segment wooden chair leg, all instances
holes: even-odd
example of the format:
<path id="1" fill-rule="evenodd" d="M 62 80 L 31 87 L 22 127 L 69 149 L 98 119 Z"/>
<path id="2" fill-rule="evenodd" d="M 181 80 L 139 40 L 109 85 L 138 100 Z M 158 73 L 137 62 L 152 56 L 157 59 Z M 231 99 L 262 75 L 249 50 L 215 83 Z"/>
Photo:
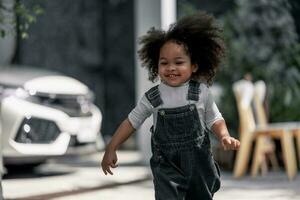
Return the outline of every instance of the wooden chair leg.
<path id="1" fill-rule="evenodd" d="M 252 146 L 252 142 L 253 138 L 252 134 L 246 133 L 245 133 L 241 139 L 241 144 L 239 149 L 237 152 L 237 153 L 235 161 L 233 174 L 235 178 L 239 178 L 243 176 L 246 173 L 250 155 L 250 151 Z"/>
<path id="2" fill-rule="evenodd" d="M 274 152 L 273 152 L 268 155 L 269 157 L 269 159 L 271 163 L 273 171 L 279 171 L 280 168 L 279 167 L 278 161 L 275 153 L 275 149 Z"/>
<path id="3" fill-rule="evenodd" d="M 260 169 L 261 167 L 261 172 L 262 176 L 265 176 L 268 172 L 268 166 L 267 159 L 265 154 L 263 154 L 262 157 L 261 164 Z"/>
<path id="4" fill-rule="evenodd" d="M 268 153 L 266 155 L 268 162 L 269 160 L 273 171 L 279 171 L 280 168 L 279 167 L 278 160 L 276 156 L 276 147 L 274 141 L 269 140 L 268 142 L 270 146 L 269 150 L 268 148 Z"/>
<path id="5" fill-rule="evenodd" d="M 295 178 L 297 172 L 297 168 L 295 152 L 292 134 L 291 133 L 287 131 L 283 131 L 280 138 L 281 142 L 283 157 L 284 157 L 284 161 L 285 169 L 286 169 L 289 180 L 291 180 Z"/>
<path id="6" fill-rule="evenodd" d="M 300 168 L 300 129 L 298 129 L 294 131 L 294 135 L 296 139 L 297 145 L 297 150 L 299 166 Z"/>
<path id="7" fill-rule="evenodd" d="M 256 177 L 260 167 L 261 167 L 262 171 L 262 173 L 264 173 L 264 169 L 262 165 L 264 161 L 264 147 L 265 137 L 261 135 L 257 137 L 255 147 L 254 154 L 252 162 L 251 171 L 251 175 L 252 177 Z"/>

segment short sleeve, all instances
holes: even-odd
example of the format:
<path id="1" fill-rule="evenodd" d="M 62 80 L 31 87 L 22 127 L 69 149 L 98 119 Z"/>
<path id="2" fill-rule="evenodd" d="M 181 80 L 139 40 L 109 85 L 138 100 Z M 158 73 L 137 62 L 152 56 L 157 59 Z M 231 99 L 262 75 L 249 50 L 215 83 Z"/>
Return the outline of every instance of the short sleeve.
<path id="1" fill-rule="evenodd" d="M 224 120 L 221 113 L 220 113 L 218 108 L 208 87 L 207 89 L 207 93 L 205 105 L 205 122 L 208 129 L 211 129 L 212 125 L 217 121 L 220 120 Z"/>
<path id="2" fill-rule="evenodd" d="M 143 96 L 138 102 L 135 108 L 129 113 L 128 118 L 133 127 L 133 128 L 138 129 L 143 123 L 153 112 L 153 108 L 150 103 L 147 99 L 145 95 L 143 95 Z"/>

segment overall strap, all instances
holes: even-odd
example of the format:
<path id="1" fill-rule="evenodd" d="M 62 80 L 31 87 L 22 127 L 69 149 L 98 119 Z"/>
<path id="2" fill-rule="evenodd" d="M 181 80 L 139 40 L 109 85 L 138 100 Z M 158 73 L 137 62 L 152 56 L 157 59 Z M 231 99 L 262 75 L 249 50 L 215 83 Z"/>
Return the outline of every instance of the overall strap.
<path id="1" fill-rule="evenodd" d="M 148 100 L 154 108 L 162 104 L 163 102 L 160 96 L 160 91 L 159 93 L 158 85 L 157 85 L 153 87 L 146 92 L 145 95 Z"/>
<path id="2" fill-rule="evenodd" d="M 189 85 L 188 94 L 187 99 L 190 100 L 198 101 L 199 99 L 199 90 L 200 84 L 199 82 L 194 80 L 190 80 Z"/>

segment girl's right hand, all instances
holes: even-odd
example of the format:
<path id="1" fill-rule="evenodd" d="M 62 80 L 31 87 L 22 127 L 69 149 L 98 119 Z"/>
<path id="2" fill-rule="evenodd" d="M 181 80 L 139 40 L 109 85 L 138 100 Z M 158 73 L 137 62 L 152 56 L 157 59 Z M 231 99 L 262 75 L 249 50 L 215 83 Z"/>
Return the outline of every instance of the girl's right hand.
<path id="1" fill-rule="evenodd" d="M 119 165 L 116 165 L 118 159 L 117 156 L 116 151 L 108 150 L 106 150 L 102 160 L 101 165 L 103 171 L 106 176 L 108 172 L 110 174 L 112 175 L 113 175 L 113 174 L 110 168 L 115 168 Z"/>

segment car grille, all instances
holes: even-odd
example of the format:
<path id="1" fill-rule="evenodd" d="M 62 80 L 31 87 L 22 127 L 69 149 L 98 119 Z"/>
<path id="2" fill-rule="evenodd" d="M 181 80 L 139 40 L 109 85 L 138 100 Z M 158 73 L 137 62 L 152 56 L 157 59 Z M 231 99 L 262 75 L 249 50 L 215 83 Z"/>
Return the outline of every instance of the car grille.
<path id="1" fill-rule="evenodd" d="M 41 144 L 48 144 L 53 142 L 57 138 L 60 133 L 61 132 L 56 124 L 52 121 L 47 120 L 43 119 L 40 119 L 28 117 L 24 119 L 19 128 L 15 141 L 20 143 Z"/>

